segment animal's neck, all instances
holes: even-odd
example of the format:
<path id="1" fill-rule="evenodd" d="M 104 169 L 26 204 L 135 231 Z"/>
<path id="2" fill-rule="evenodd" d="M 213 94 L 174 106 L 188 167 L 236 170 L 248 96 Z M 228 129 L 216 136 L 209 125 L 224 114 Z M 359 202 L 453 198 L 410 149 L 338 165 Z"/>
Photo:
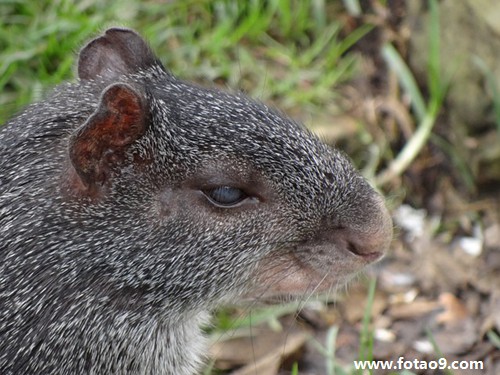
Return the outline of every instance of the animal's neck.
<path id="1" fill-rule="evenodd" d="M 144 374 L 162 375 L 166 374 L 179 375 L 191 375 L 198 370 L 206 349 L 206 339 L 203 335 L 200 326 L 206 324 L 208 320 L 208 314 L 200 313 L 194 316 L 179 322 L 162 323 L 157 321 L 141 322 L 136 326 L 126 325 L 125 331 L 120 331 L 120 327 L 116 327 L 114 334 L 121 335 L 122 342 L 119 338 L 111 338 L 112 351 L 100 358 L 101 364 L 96 366 L 96 368 L 109 365 L 110 358 L 121 358 L 113 369 L 109 368 L 105 373 Z M 121 341 L 121 345 L 115 345 Z"/>

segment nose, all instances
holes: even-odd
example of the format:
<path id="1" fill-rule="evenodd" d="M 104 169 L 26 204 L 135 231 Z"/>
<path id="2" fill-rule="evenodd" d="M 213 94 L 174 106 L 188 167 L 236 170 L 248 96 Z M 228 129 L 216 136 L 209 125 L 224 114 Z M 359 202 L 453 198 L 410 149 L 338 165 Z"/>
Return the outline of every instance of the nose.
<path id="1" fill-rule="evenodd" d="M 328 242 L 336 244 L 336 248 L 355 255 L 357 259 L 364 263 L 370 263 L 379 260 L 388 250 L 392 240 L 393 230 L 392 220 L 390 214 L 381 198 L 378 196 L 368 201 L 364 205 L 358 206 L 356 211 L 344 212 L 345 218 L 333 226 L 329 219 L 325 219 L 319 237 L 320 241 Z"/>
<path id="2" fill-rule="evenodd" d="M 370 213 L 359 219 L 359 223 L 354 222 L 344 227 L 334 230 L 336 232 L 334 235 L 339 241 L 343 242 L 348 251 L 364 259 L 368 262 L 372 262 L 381 258 L 388 250 L 392 240 L 393 232 L 393 226 L 391 216 L 382 199 L 377 199 L 376 210 L 368 210 Z"/>

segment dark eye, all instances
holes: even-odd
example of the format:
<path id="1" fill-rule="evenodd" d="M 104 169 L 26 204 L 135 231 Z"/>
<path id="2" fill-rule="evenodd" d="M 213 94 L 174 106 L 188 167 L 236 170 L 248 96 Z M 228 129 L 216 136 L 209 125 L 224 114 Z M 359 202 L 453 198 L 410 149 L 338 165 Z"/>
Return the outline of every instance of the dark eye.
<path id="1" fill-rule="evenodd" d="M 242 190 L 234 187 L 228 186 L 220 186 L 211 189 L 203 190 L 204 194 L 208 197 L 210 201 L 216 205 L 227 207 L 233 206 L 239 203 L 248 197 Z"/>

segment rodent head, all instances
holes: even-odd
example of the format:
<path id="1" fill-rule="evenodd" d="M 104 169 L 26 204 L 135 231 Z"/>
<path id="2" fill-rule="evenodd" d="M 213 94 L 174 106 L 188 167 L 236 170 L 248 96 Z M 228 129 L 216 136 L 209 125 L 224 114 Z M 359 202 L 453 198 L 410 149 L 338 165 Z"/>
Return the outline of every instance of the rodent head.
<path id="1" fill-rule="evenodd" d="M 146 298 L 162 307 L 206 306 L 207 301 L 216 303 L 242 295 L 259 298 L 324 291 L 339 284 L 366 265 L 380 258 L 388 248 L 392 234 L 392 224 L 382 199 L 356 171 L 345 156 L 322 143 L 301 126 L 263 105 L 243 96 L 197 87 L 179 80 L 167 73 L 144 41 L 134 31 L 114 27 L 86 45 L 80 53 L 78 70 L 81 88 L 97 94 L 94 111 L 70 137 L 67 165 L 63 170 L 61 183 L 66 213 L 76 223 L 90 223 L 95 249 L 89 249 L 86 270 L 99 284 L 102 293 L 110 292 L 122 303 L 132 306 Z"/>

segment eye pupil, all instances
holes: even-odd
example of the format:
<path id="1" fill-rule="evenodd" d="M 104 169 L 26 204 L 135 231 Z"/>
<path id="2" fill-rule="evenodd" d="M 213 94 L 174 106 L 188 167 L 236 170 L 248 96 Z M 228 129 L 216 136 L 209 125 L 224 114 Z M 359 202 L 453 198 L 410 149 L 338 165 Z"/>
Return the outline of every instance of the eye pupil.
<path id="1" fill-rule="evenodd" d="M 237 188 L 232 187 L 228 186 L 221 186 L 217 187 L 204 191 L 207 196 L 213 203 L 224 206 L 231 206 L 236 204 L 244 200 L 247 196 L 243 191 Z"/>

